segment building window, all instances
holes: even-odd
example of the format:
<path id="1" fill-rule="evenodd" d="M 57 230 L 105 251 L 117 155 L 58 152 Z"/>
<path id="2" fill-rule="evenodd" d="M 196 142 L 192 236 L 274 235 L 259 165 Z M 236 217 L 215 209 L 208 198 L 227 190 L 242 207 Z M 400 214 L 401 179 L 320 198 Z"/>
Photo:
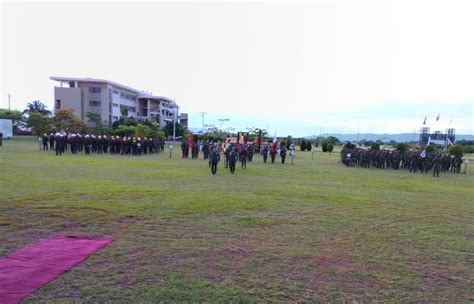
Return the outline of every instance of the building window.
<path id="1" fill-rule="evenodd" d="M 101 93 L 101 88 L 99 87 L 89 87 L 88 90 L 89 88 L 89 93 Z"/>
<path id="2" fill-rule="evenodd" d="M 90 100 L 89 102 L 89 106 L 92 107 L 99 107 L 101 106 L 101 102 L 100 101 Z"/>
<path id="3" fill-rule="evenodd" d="M 120 93 L 118 91 L 114 90 L 112 91 L 114 95 L 115 94 L 118 95 Z"/>
<path id="4" fill-rule="evenodd" d="M 119 119 L 118 116 L 113 116 L 112 119 L 113 117 L 113 121 L 117 121 Z"/>
<path id="5" fill-rule="evenodd" d="M 122 98 L 130 99 L 131 100 L 135 100 L 135 96 L 127 93 L 121 92 L 120 95 Z"/>
<path id="6" fill-rule="evenodd" d="M 60 101 L 59 99 L 55 101 L 55 109 L 60 109 L 61 107 L 61 99 Z"/>
<path id="7" fill-rule="evenodd" d="M 114 107 L 118 107 L 120 106 L 116 103 L 113 103 L 112 106 Z"/>

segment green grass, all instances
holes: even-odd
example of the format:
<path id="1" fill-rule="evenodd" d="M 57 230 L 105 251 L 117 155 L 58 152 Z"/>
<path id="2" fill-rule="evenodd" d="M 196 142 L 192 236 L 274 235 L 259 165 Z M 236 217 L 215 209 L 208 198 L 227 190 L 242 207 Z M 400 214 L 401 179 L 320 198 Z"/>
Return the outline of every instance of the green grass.
<path id="1" fill-rule="evenodd" d="M 4 141 L 0 150 L 0 258 L 28 244 L 55 234 L 98 236 L 111 235 L 115 241 L 28 298 L 25 302 L 136 302 L 177 301 L 198 302 L 327 301 L 350 302 L 474 302 L 474 176 L 446 173 L 436 179 L 424 174 L 411 174 L 405 171 L 353 168 L 346 168 L 339 163 L 338 153 L 316 153 L 313 161 L 310 153 L 298 152 L 295 165 L 265 164 L 258 157 L 244 171 L 239 168 L 233 176 L 220 163 L 217 176 L 212 176 L 204 160 L 182 160 L 175 149 L 172 160 L 168 153 L 139 157 L 100 155 L 65 155 L 57 158 L 52 152 L 38 151 L 38 144 L 32 138 L 17 138 Z"/>

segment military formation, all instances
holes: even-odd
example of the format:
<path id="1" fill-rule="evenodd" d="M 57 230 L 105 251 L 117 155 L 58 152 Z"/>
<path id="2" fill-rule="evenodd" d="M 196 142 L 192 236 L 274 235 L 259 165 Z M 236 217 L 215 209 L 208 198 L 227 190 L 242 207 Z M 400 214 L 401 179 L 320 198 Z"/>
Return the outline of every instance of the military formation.
<path id="1" fill-rule="evenodd" d="M 360 166 L 366 168 L 374 167 L 383 169 L 388 168 L 399 170 L 400 168 L 409 170 L 410 173 L 420 172 L 425 174 L 432 170 L 433 177 L 439 177 L 439 172 L 448 172 L 461 173 L 462 158 L 442 152 L 426 152 L 426 150 L 412 149 L 406 151 L 402 153 L 396 150 L 378 150 L 358 148 L 350 149 L 345 147 L 341 151 L 341 162 L 350 167 L 355 166 Z"/>
<path id="2" fill-rule="evenodd" d="M 212 174 L 216 174 L 217 170 L 217 166 L 221 159 L 221 152 L 223 155 L 224 168 L 229 170 L 231 174 L 235 174 L 237 163 L 240 163 L 240 167 L 243 171 L 247 168 L 247 164 L 253 161 L 255 155 L 259 155 L 262 156 L 263 162 L 266 163 L 269 155 L 270 157 L 271 163 L 275 163 L 277 157 L 279 157 L 282 164 L 284 164 L 286 159 L 287 150 L 284 144 L 277 144 L 276 141 L 270 144 L 263 144 L 259 145 L 252 143 L 226 143 L 203 141 L 191 142 L 184 140 L 181 143 L 181 148 L 182 158 L 189 158 L 190 154 L 192 159 L 198 159 L 200 152 L 204 160 L 209 160 L 209 165 Z M 293 144 L 290 148 L 290 152 L 292 164 L 295 156 L 294 148 Z"/>
<path id="3" fill-rule="evenodd" d="M 86 135 L 74 133 L 70 134 L 60 133 L 50 134 L 43 134 L 41 141 L 43 150 L 48 151 L 54 151 L 58 157 L 67 151 L 69 151 L 73 154 L 83 153 L 87 155 L 92 153 L 99 154 L 106 154 L 138 156 L 143 155 L 164 152 L 164 140 L 158 137 L 127 137 L 87 134 Z"/>

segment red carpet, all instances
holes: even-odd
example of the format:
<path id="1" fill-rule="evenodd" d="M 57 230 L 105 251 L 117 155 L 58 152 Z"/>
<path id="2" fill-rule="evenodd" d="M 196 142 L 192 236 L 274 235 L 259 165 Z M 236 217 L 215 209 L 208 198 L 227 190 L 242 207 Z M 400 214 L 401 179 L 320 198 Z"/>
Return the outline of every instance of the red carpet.
<path id="1" fill-rule="evenodd" d="M 0 260 L 0 303 L 5 304 L 16 303 L 33 293 L 41 287 L 76 265 L 98 250 L 112 241 L 110 238 L 99 240 L 69 236 L 57 236 L 28 246 L 17 252 L 5 258 Z"/>

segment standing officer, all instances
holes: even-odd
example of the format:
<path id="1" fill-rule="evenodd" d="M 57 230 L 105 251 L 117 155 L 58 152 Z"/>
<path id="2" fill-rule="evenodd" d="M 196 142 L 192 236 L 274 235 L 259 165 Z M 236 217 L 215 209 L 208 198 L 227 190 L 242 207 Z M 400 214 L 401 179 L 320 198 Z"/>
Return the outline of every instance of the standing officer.
<path id="1" fill-rule="evenodd" d="M 54 150 L 55 148 L 55 137 L 53 133 L 50 133 L 49 140 L 49 146 L 50 150 Z"/>
<path id="2" fill-rule="evenodd" d="M 286 149 L 284 145 L 285 144 L 282 144 L 280 150 L 280 155 L 282 164 L 286 163 L 285 162 L 286 154 Z"/>
<path id="3" fill-rule="evenodd" d="M 213 146 L 211 146 L 211 151 L 209 157 L 211 165 L 211 171 L 213 175 L 215 175 L 217 171 L 217 165 L 220 160 L 220 155 L 218 149 Z"/>
<path id="4" fill-rule="evenodd" d="M 43 150 L 48 150 L 48 141 L 49 139 L 47 134 L 45 132 L 42 137 Z"/>
<path id="5" fill-rule="evenodd" d="M 263 162 L 265 163 L 267 162 L 268 152 L 269 154 L 268 147 L 267 145 L 266 145 L 264 145 L 261 153 L 263 157 Z"/>
<path id="6" fill-rule="evenodd" d="M 246 169 L 247 157 L 248 156 L 247 147 L 244 146 L 240 154 L 240 158 L 241 166 L 242 169 Z"/>
<path id="7" fill-rule="evenodd" d="M 439 177 L 439 173 L 441 166 L 441 156 L 439 155 L 435 157 L 433 161 L 433 177 Z"/>
<path id="8" fill-rule="evenodd" d="M 235 147 L 232 147 L 229 153 L 228 158 L 229 166 L 231 174 L 234 174 L 235 170 L 236 160 L 237 162 L 238 156 L 238 155 L 236 151 L 235 152 Z"/>

